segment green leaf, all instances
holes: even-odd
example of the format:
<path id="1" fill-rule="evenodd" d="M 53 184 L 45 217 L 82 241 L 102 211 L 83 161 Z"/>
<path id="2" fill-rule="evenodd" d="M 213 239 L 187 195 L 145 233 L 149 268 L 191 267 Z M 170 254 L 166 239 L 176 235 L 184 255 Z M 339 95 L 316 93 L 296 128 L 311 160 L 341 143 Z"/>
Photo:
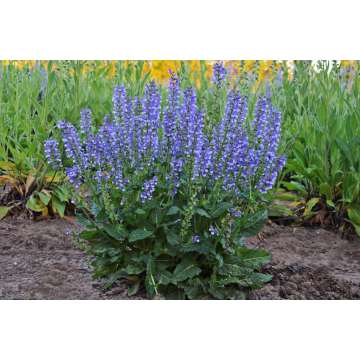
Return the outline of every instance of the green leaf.
<path id="1" fill-rule="evenodd" d="M 165 214 L 169 216 L 174 215 L 180 212 L 181 211 L 179 207 L 175 206 L 171 206 L 167 212 L 167 213 Z"/>
<path id="2" fill-rule="evenodd" d="M 232 203 L 226 202 L 222 202 L 224 203 L 220 203 L 215 210 L 211 213 L 211 217 L 214 218 L 216 218 L 222 215 L 229 209 L 233 206 Z"/>
<path id="3" fill-rule="evenodd" d="M 140 281 L 138 281 L 136 282 L 131 285 L 130 286 L 128 290 L 128 296 L 133 296 L 137 294 L 139 290 L 140 286 Z"/>
<path id="4" fill-rule="evenodd" d="M 296 191 L 303 195 L 306 195 L 307 193 L 307 192 L 304 186 L 300 183 L 292 181 L 290 182 L 286 182 L 284 181 L 280 183 L 288 190 L 292 191 Z"/>
<path id="5" fill-rule="evenodd" d="M 254 269 L 258 269 L 262 266 L 266 264 L 271 260 L 271 256 L 266 250 L 258 249 L 254 249 L 243 247 L 238 249 L 236 253 L 239 260 L 244 266 Z"/>
<path id="6" fill-rule="evenodd" d="M 248 277 L 252 274 L 253 270 L 244 266 L 239 265 L 235 264 L 224 264 L 223 266 L 219 268 L 218 273 L 221 275 L 232 277 L 238 277 L 246 279 Z"/>
<path id="7" fill-rule="evenodd" d="M 33 193 L 26 203 L 26 207 L 31 210 L 37 212 L 42 212 L 46 207 L 46 205 L 40 201 L 40 200 L 35 197 L 35 193 L 34 195 Z"/>
<path id="8" fill-rule="evenodd" d="M 330 185 L 326 183 L 321 183 L 319 187 L 319 191 L 320 195 L 325 195 L 326 198 L 330 200 L 332 199 L 332 193 Z"/>
<path id="9" fill-rule="evenodd" d="M 100 235 L 101 237 L 101 232 L 100 232 L 97 230 L 85 230 L 81 232 L 79 236 L 81 236 L 79 237 L 86 240 L 90 240 L 94 239 L 99 238 Z"/>
<path id="10" fill-rule="evenodd" d="M 48 205 L 51 199 L 51 195 L 49 195 L 43 192 L 39 192 L 38 195 L 43 204 Z"/>
<path id="11" fill-rule="evenodd" d="M 129 240 L 130 242 L 134 242 L 145 239 L 153 235 L 153 232 L 146 229 L 137 229 L 133 231 L 132 231 L 129 236 Z"/>
<path id="12" fill-rule="evenodd" d="M 120 224 L 105 224 L 104 227 L 105 232 L 113 238 L 117 240 L 123 240 L 127 235 L 127 233 L 123 226 Z"/>
<path id="13" fill-rule="evenodd" d="M 157 284 L 155 280 L 155 265 L 153 260 L 151 256 L 150 256 L 147 263 L 147 267 L 145 280 L 145 284 L 147 291 L 150 296 L 158 295 Z"/>
<path id="14" fill-rule="evenodd" d="M 167 240 L 169 244 L 175 246 L 179 244 L 181 239 L 180 240 L 180 235 L 176 233 L 173 231 L 169 231 L 166 235 Z"/>
<path id="15" fill-rule="evenodd" d="M 308 202 L 307 200 L 306 206 L 304 211 L 304 215 L 305 217 L 311 215 L 312 215 L 312 211 L 315 205 L 319 202 L 320 198 L 314 197 L 316 198 L 311 198 Z"/>
<path id="16" fill-rule="evenodd" d="M 195 213 L 203 217 L 210 218 L 212 217 L 208 214 L 208 212 L 201 208 L 196 208 L 195 211 Z"/>
<path id="17" fill-rule="evenodd" d="M 249 279 L 249 283 L 251 281 L 250 287 L 255 288 L 263 286 L 263 284 L 268 282 L 272 280 L 273 276 L 269 274 L 259 273 L 254 272 L 250 277 Z"/>
<path id="18" fill-rule="evenodd" d="M 360 207 L 352 207 L 347 210 L 348 216 L 350 221 L 354 227 L 358 235 L 360 236 Z"/>
<path id="19" fill-rule="evenodd" d="M 281 191 L 280 193 L 280 191 L 275 194 L 275 198 L 279 200 L 288 201 L 297 201 L 300 199 L 299 195 L 291 192 Z"/>
<path id="20" fill-rule="evenodd" d="M 187 282 L 187 286 L 184 286 L 184 290 L 186 295 L 188 299 L 198 299 L 204 296 L 205 290 L 206 290 L 204 285 L 202 281 L 198 278 L 193 278 L 195 279 L 192 279 Z"/>
<path id="21" fill-rule="evenodd" d="M 199 253 L 200 254 L 204 254 L 215 253 L 215 246 L 213 242 L 203 240 L 199 243 L 189 243 L 182 245 L 179 251 L 186 253 L 193 252 Z"/>
<path id="22" fill-rule="evenodd" d="M 134 212 L 138 215 L 146 215 L 146 211 L 142 210 L 144 209 L 139 208 Z"/>
<path id="23" fill-rule="evenodd" d="M 134 264 L 129 264 L 122 270 L 128 275 L 136 275 L 140 274 L 146 270 L 145 266 L 143 264 L 139 264 L 133 263 Z"/>
<path id="24" fill-rule="evenodd" d="M 326 204 L 330 207 L 335 208 L 335 204 L 332 200 L 328 199 L 327 201 L 326 199 Z"/>
<path id="25" fill-rule="evenodd" d="M 81 213 L 77 213 L 76 216 L 76 220 L 78 224 L 83 226 L 86 227 L 94 227 L 95 225 L 93 221 L 86 217 Z"/>
<path id="26" fill-rule="evenodd" d="M 268 218 L 268 213 L 266 209 L 264 209 L 250 215 L 246 217 L 246 223 L 241 226 L 240 229 L 240 235 L 243 237 L 249 237 L 257 235 L 260 231 L 264 225 Z"/>
<path id="27" fill-rule="evenodd" d="M 177 265 L 173 274 L 174 281 L 178 282 L 195 277 L 201 273 L 201 268 L 197 267 L 193 260 L 190 258 L 185 257 L 181 262 Z"/>
<path id="28" fill-rule="evenodd" d="M 1 220 L 6 217 L 6 216 L 11 208 L 11 207 L 4 206 L 0 206 L 0 220 Z"/>
<path id="29" fill-rule="evenodd" d="M 166 271 L 161 272 L 159 279 L 159 285 L 168 285 L 172 283 L 175 285 L 176 285 L 176 280 L 175 282 L 172 275 L 169 271 L 165 270 Z"/>
<path id="30" fill-rule="evenodd" d="M 65 203 L 60 201 L 57 197 L 53 196 L 51 202 L 52 204 L 52 208 L 54 212 L 59 214 L 61 216 L 59 217 L 64 217 L 65 209 Z"/>
<path id="31" fill-rule="evenodd" d="M 293 215 L 293 211 L 286 206 L 282 204 L 278 204 L 274 203 L 270 205 L 268 212 L 268 216 L 271 217 L 286 217 L 291 216 Z"/>

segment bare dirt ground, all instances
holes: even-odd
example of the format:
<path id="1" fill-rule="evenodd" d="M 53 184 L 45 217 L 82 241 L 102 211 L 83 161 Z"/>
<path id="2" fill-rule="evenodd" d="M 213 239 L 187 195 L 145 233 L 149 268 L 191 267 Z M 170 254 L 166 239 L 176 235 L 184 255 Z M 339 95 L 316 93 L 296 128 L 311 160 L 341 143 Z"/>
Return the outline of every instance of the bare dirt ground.
<path id="1" fill-rule="evenodd" d="M 0 222 L 0 299 L 124 299 L 128 299 L 125 285 L 104 293 L 99 282 L 92 279 L 87 257 L 83 252 L 75 248 L 72 237 L 69 233 L 75 226 L 64 220 L 59 219 L 40 221 L 33 221 L 28 219 L 12 218 L 6 218 Z"/>
<path id="2" fill-rule="evenodd" d="M 263 288 L 252 293 L 249 299 L 360 299 L 360 239 L 346 240 L 336 233 L 319 228 L 293 227 L 286 227 L 274 224 L 265 227 L 263 240 L 256 238 L 249 240 L 248 246 L 265 248 L 272 253 L 272 261 L 265 271 L 273 275 L 273 280 Z"/>
<path id="3" fill-rule="evenodd" d="M 74 247 L 72 237 L 67 233 L 75 228 L 71 223 L 60 219 L 37 221 L 19 218 L 6 218 L 0 222 L 0 299 L 129 299 L 125 284 L 120 284 L 111 290 L 104 292 L 99 281 L 93 280 L 86 255 Z M 264 270 L 274 276 L 273 280 L 263 288 L 250 294 L 249 299 L 360 299 L 360 240 L 349 241 L 332 232 L 323 229 L 283 227 L 273 224 L 265 228 L 262 239 L 255 238 L 248 241 L 248 246 L 265 248 L 272 252 L 273 260 Z M 130 299 L 145 299 L 145 294 Z"/>

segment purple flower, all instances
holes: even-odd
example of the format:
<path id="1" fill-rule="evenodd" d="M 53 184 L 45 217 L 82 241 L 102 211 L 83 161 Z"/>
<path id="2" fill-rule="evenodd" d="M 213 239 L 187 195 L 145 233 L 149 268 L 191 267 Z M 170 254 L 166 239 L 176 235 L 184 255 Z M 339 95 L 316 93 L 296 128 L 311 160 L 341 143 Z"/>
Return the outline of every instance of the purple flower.
<path id="1" fill-rule="evenodd" d="M 143 203 L 151 199 L 156 187 L 158 179 L 157 176 L 155 176 L 150 180 L 146 181 L 143 186 L 142 191 L 140 195 L 140 199 L 142 203 Z"/>
<path id="2" fill-rule="evenodd" d="M 242 212 L 238 210 L 234 209 L 230 209 L 230 214 L 234 217 L 238 218 L 242 216 Z"/>
<path id="3" fill-rule="evenodd" d="M 80 114 L 81 116 L 80 126 L 80 130 L 81 134 L 85 135 L 89 135 L 91 130 L 92 121 L 92 117 L 91 110 L 89 109 L 83 109 Z"/>
<path id="4" fill-rule="evenodd" d="M 140 192 L 140 201 L 144 203 L 152 198 L 159 181 L 162 187 L 167 187 L 167 194 L 174 197 L 186 193 L 184 186 L 196 185 L 204 190 L 215 188 L 228 192 L 235 198 L 241 196 L 251 189 L 256 189 L 260 192 L 266 192 L 274 186 L 277 177 L 285 162 L 285 158 L 279 156 L 279 149 L 281 130 L 281 113 L 273 107 L 269 96 L 260 97 L 256 102 L 253 114 L 249 112 L 247 98 L 234 90 L 227 93 L 225 108 L 218 121 L 214 121 L 199 104 L 201 99 L 197 98 L 195 89 L 191 88 L 181 89 L 179 79 L 172 72 L 166 98 L 162 99 L 162 92 L 155 82 L 147 83 L 143 96 L 132 97 L 123 85 L 114 88 L 112 116 L 106 116 L 98 129 L 92 129 L 91 118 L 91 111 L 87 109 L 82 110 L 79 132 L 71 123 L 63 121 L 57 124 L 61 131 L 66 155 L 73 163 L 65 170 L 71 182 L 76 188 L 85 182 L 97 185 L 99 189 L 130 191 L 136 185 L 133 180 L 145 179 Z M 49 139 L 45 144 L 45 154 L 49 163 L 56 167 L 61 164 L 57 143 Z M 214 65 L 214 87 L 222 87 L 226 79 L 226 70 L 220 62 Z M 159 178 L 153 174 L 163 174 Z M 209 229 L 211 234 L 216 230 Z"/>
<path id="5" fill-rule="evenodd" d="M 45 141 L 44 146 L 45 152 L 45 156 L 48 163 L 54 170 L 58 170 L 60 169 L 62 164 L 61 159 L 58 142 L 57 141 L 53 139 L 48 139 L 50 140 Z"/>
<path id="6" fill-rule="evenodd" d="M 222 86 L 226 78 L 226 69 L 222 63 L 220 62 L 218 62 L 214 64 L 213 69 L 213 82 L 217 88 L 223 87 Z"/>
<path id="7" fill-rule="evenodd" d="M 212 225 L 210 225 L 209 230 L 211 236 L 216 236 L 218 234 L 218 230 Z"/>
<path id="8" fill-rule="evenodd" d="M 195 235 L 193 236 L 192 237 L 192 242 L 195 244 L 200 243 L 200 236 L 199 235 Z"/>

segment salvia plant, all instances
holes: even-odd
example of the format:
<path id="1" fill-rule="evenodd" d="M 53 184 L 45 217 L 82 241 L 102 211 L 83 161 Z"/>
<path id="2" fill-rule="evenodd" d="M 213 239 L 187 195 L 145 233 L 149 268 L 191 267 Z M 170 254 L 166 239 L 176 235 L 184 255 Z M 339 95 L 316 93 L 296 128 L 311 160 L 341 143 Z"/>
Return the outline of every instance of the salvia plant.
<path id="1" fill-rule="evenodd" d="M 272 276 L 258 272 L 269 259 L 269 254 L 263 250 L 246 248 L 244 238 L 257 234 L 267 218 L 266 205 L 266 192 L 271 189 L 286 159 L 278 154 L 281 126 L 281 113 L 273 107 L 268 97 L 262 97 L 257 100 L 253 115 L 248 112 L 247 99 L 235 90 L 227 91 L 225 108 L 219 120 L 206 121 L 206 109 L 200 107 L 194 88 L 181 88 L 179 79 L 171 73 L 166 99 L 162 99 L 161 92 L 154 82 L 148 84 L 142 97 L 131 96 L 124 86 L 118 86 L 113 90 L 113 113 L 105 117 L 101 126 L 96 130 L 90 110 L 86 109 L 81 112 L 80 130 L 64 120 L 59 123 L 66 159 L 62 161 L 59 143 L 52 138 L 45 143 L 45 153 L 49 163 L 56 169 L 63 167 L 78 196 L 79 219 L 86 228 L 81 234 L 93 259 L 94 275 L 108 278 L 110 283 L 122 278 L 129 280 L 129 293 L 134 295 L 143 284 L 149 296 L 161 295 L 170 298 L 242 298 L 247 290 L 262 286 Z M 214 67 L 213 88 L 221 87 L 226 75 L 221 63 Z"/>

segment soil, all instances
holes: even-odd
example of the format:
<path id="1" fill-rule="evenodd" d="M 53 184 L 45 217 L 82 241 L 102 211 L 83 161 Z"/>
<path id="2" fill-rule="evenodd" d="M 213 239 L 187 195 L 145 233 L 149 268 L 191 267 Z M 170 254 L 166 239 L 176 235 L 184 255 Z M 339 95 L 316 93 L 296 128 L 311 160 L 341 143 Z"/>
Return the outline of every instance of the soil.
<path id="1" fill-rule="evenodd" d="M 87 256 L 74 246 L 72 231 L 76 230 L 75 224 L 61 219 L 34 221 L 29 219 L 13 218 L 9 217 L 0 221 L 0 299 L 128 299 L 126 284 L 120 284 L 110 291 L 104 292 L 101 282 L 93 280 L 91 274 Z"/>
<path id="2" fill-rule="evenodd" d="M 280 226 L 273 223 L 265 228 L 261 237 L 249 239 L 247 246 L 266 248 L 272 255 L 272 261 L 263 271 L 273 275 L 273 280 L 264 287 L 250 294 L 249 299 L 360 299 L 360 239 L 356 238 L 349 240 L 342 238 L 339 234 L 320 228 Z"/>
<path id="3" fill-rule="evenodd" d="M 87 256 L 75 247 L 70 232 L 76 230 L 75 225 L 68 221 L 59 219 L 36 221 L 18 217 L 9 217 L 0 221 L 0 299 L 146 299 L 145 292 L 131 298 L 127 296 L 127 288 L 125 283 L 119 283 L 109 291 L 104 291 L 101 282 L 92 278 Z M 299 227 L 285 227 L 272 224 L 267 226 L 259 237 L 249 239 L 247 246 L 264 248 L 272 252 L 272 261 L 263 271 L 273 275 L 273 280 L 263 288 L 249 294 L 249 299 L 360 299 L 360 240 L 345 240 L 338 234 L 322 229 Z"/>

